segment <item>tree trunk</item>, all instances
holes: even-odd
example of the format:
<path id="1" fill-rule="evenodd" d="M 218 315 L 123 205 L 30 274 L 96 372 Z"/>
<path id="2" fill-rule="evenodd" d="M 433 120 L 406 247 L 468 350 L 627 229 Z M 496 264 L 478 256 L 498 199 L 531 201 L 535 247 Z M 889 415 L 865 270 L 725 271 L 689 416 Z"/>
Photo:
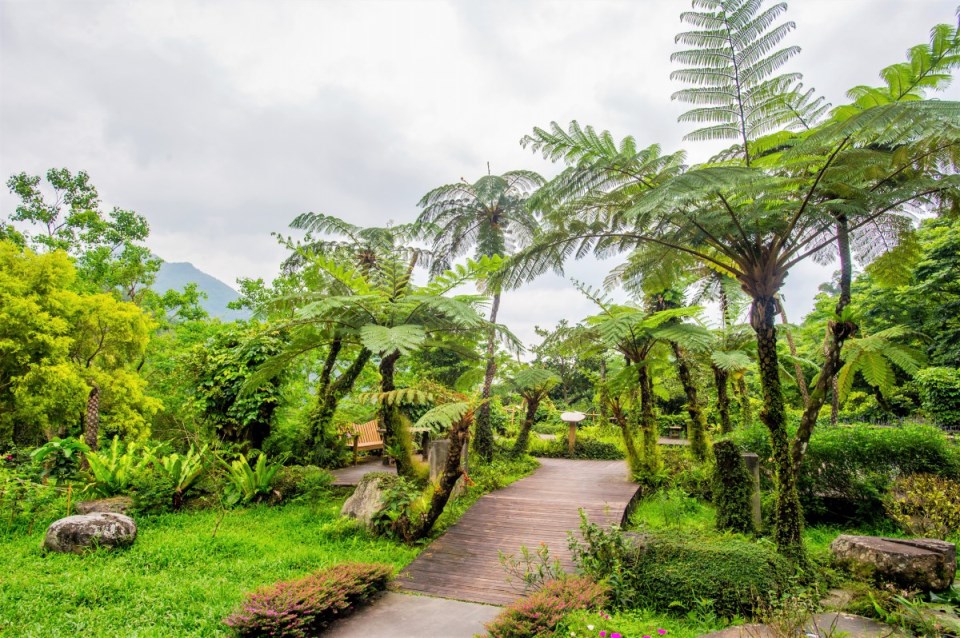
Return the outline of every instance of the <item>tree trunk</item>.
<path id="1" fill-rule="evenodd" d="M 91 382 L 91 388 L 88 398 L 87 405 L 84 417 L 84 443 L 92 450 L 97 450 L 98 446 L 100 415 L 99 407 L 100 403 L 100 386 L 95 382 Z"/>
<path id="2" fill-rule="evenodd" d="M 717 406 L 721 427 L 721 433 L 726 434 L 732 432 L 732 428 L 729 411 L 730 404 L 728 390 L 728 372 L 714 365 L 712 368 L 717 394 Z"/>
<path id="3" fill-rule="evenodd" d="M 847 218 L 841 216 L 837 221 L 837 235 L 840 266 L 840 292 L 838 302 L 835 308 L 835 317 L 828 322 L 827 336 L 824 345 L 825 359 L 816 383 L 804 408 L 796 438 L 793 443 L 792 460 L 794 471 L 798 472 L 819 413 L 825 401 L 827 390 L 841 366 L 841 350 L 845 340 L 857 332 L 858 327 L 854 322 L 842 319 L 843 311 L 850 302 L 851 296 L 852 266 Z"/>
<path id="4" fill-rule="evenodd" d="M 788 319 L 785 309 L 777 295 L 777 304 L 784 328 L 784 334 L 785 334 L 791 356 L 795 359 L 797 358 L 797 349 L 791 332 L 788 326 Z M 804 403 L 809 400 L 809 392 L 804 373 L 800 364 L 798 361 L 794 361 L 794 366 L 796 381 Z"/>
<path id="5" fill-rule="evenodd" d="M 528 446 L 530 433 L 535 420 L 536 413 L 540 403 L 540 399 L 532 400 L 526 397 L 526 414 L 519 433 L 512 451 L 513 457 L 519 457 L 526 453 Z"/>
<path id="6" fill-rule="evenodd" d="M 480 399 L 484 400 L 477 413 L 475 432 L 474 449 L 486 461 L 492 460 L 494 451 L 494 443 L 493 432 L 490 419 L 490 410 L 489 401 L 492 385 L 496 372 L 496 346 L 495 329 L 491 326 L 488 335 L 486 357 L 486 370 Z M 500 294 L 498 290 L 493 296 L 489 322 L 495 324 L 500 302 Z"/>
<path id="7" fill-rule="evenodd" d="M 839 396 L 838 375 L 834 374 L 831 380 L 831 425 L 837 425 L 839 416 L 839 411 L 840 407 Z"/>
<path id="8" fill-rule="evenodd" d="M 698 393 L 689 365 L 686 355 L 677 342 L 670 342 L 675 356 L 679 377 L 687 398 L 686 408 L 689 416 L 688 437 L 690 444 L 690 449 L 693 457 L 699 461 L 703 461 L 709 456 L 709 443 L 706 430 L 706 417 L 699 402 Z"/>
<path id="9" fill-rule="evenodd" d="M 658 441 L 659 436 L 654 409 L 654 400 L 651 377 L 645 362 L 637 365 L 640 393 L 640 423 L 643 436 L 643 452 L 642 461 L 644 471 L 654 474 L 660 469 Z"/>
<path id="10" fill-rule="evenodd" d="M 610 405 L 612 402 L 609 395 L 609 389 L 607 385 L 607 371 L 605 359 L 601 358 L 600 362 L 599 371 L 600 384 L 598 394 L 598 411 L 601 418 L 601 422 L 605 425 L 610 423 L 611 412 Z"/>
<path id="11" fill-rule="evenodd" d="M 776 327 L 777 301 L 773 295 L 765 296 L 754 296 L 751 308 L 751 325 L 756 333 L 761 380 L 764 396 L 764 406 L 759 417 L 770 433 L 778 486 L 775 510 L 775 525 L 774 540 L 780 553 L 800 565 L 806 562 L 802 536 L 803 520 L 796 483 L 796 476 L 791 458 L 784 403 L 778 360 Z"/>
<path id="12" fill-rule="evenodd" d="M 745 373 L 740 373 L 736 379 L 738 395 L 739 395 L 741 412 L 741 426 L 746 427 L 751 426 L 753 422 L 752 411 L 750 404 L 749 395 L 745 379 Z"/>
<path id="13" fill-rule="evenodd" d="M 398 475 L 409 478 L 415 478 L 412 441 L 409 431 L 405 428 L 396 404 L 391 404 L 382 399 L 379 406 L 379 419 L 385 431 L 384 441 L 385 445 L 385 452 L 391 454 L 395 458 Z M 394 379 L 395 365 L 400 356 L 399 351 L 395 351 L 383 357 L 379 366 L 381 378 L 381 392 L 386 393 L 395 390 Z M 457 448 L 452 448 L 450 454 L 458 457 Z"/>
<path id="14" fill-rule="evenodd" d="M 451 496 L 456 483 L 464 473 L 461 463 L 461 456 L 460 452 L 467 443 L 469 435 L 469 430 L 473 415 L 469 413 L 453 426 L 450 433 L 450 450 L 442 473 L 432 495 L 429 508 L 416 519 L 410 519 L 409 510 L 404 512 L 397 520 L 394 528 L 406 542 L 411 543 L 418 541 L 426 536 L 442 513 Z"/>
<path id="15" fill-rule="evenodd" d="M 632 473 L 637 473 L 643 471 L 644 467 L 637 449 L 631 426 L 631 421 L 623 410 L 623 406 L 618 401 L 613 406 L 612 412 L 615 420 L 621 431 L 627 455 L 628 465 Z"/>
<path id="16" fill-rule="evenodd" d="M 305 446 L 309 454 L 316 456 L 315 452 L 318 445 L 326 445 L 332 442 L 330 438 L 333 434 L 329 428 L 340 400 L 351 391 L 357 379 L 372 355 L 370 350 L 363 348 L 348 368 L 340 375 L 331 381 L 328 374 L 325 384 L 322 376 L 318 388 L 317 404 L 308 417 L 309 432 Z"/>

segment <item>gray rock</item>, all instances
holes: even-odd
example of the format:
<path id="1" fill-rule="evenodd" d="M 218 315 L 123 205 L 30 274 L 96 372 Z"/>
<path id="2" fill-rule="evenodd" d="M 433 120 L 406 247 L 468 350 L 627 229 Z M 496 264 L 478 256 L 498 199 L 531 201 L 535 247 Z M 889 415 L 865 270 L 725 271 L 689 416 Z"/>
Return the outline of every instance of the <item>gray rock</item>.
<path id="1" fill-rule="evenodd" d="M 908 589 L 937 591 L 947 589 L 953 582 L 956 571 L 956 545 L 935 539 L 896 539 L 866 536 L 841 535 L 831 545 L 831 550 L 837 562 L 842 565 L 870 569 L 877 579 L 893 582 Z"/>
<path id="2" fill-rule="evenodd" d="M 134 544 L 137 533 L 137 527 L 134 521 L 125 515 L 108 512 L 98 512 L 89 514 L 70 516 L 53 522 L 47 530 L 43 544 L 43 548 L 49 551 L 68 553 L 80 553 L 99 547 L 105 548 L 124 547 Z"/>
<path id="3" fill-rule="evenodd" d="M 114 497 L 94 500 L 77 503 L 75 507 L 77 514 L 87 514 L 99 512 L 106 512 L 122 514 L 126 514 L 132 507 L 133 503 L 132 498 L 125 496 Z"/>
<path id="4" fill-rule="evenodd" d="M 341 516 L 351 517 L 356 519 L 369 529 L 373 529 L 373 521 L 377 514 L 385 508 L 386 492 L 397 479 L 395 475 L 381 472 L 373 472 L 363 476 L 352 495 L 345 502 L 341 510 Z"/>

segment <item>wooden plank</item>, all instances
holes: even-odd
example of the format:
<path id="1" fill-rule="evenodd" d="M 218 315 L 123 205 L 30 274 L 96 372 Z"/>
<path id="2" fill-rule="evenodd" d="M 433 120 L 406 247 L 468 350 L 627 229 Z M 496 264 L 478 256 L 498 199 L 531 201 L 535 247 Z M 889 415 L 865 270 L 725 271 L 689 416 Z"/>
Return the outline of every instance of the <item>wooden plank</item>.
<path id="1" fill-rule="evenodd" d="M 506 573 L 499 561 L 499 552 L 518 555 L 521 545 L 535 552 L 542 541 L 549 546 L 551 559 L 558 558 L 566 569 L 572 569 L 572 559 L 568 547 L 568 532 L 578 533 L 580 521 L 579 510 L 584 509 L 591 521 L 603 524 L 620 522 L 638 487 L 627 480 L 626 464 L 614 461 L 576 461 L 561 459 L 542 459 L 540 468 L 533 474 L 501 490 L 482 497 L 464 516 L 402 572 L 396 584 L 402 590 L 489 604 L 506 604 L 523 595 L 522 584 L 508 582 Z"/>

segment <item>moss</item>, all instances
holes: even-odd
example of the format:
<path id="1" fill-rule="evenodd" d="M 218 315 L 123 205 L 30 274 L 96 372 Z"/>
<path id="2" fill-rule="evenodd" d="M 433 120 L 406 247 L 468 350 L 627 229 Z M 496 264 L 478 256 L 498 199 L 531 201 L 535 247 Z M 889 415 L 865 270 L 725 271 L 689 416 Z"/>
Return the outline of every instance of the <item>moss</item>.
<path id="1" fill-rule="evenodd" d="M 755 532 L 751 514 L 751 497 L 753 489 L 753 479 L 742 458 L 738 447 L 732 441 L 720 441 L 713 446 L 716 463 L 714 474 L 714 502 L 717 508 L 716 524 L 718 530 L 726 530 L 743 533 L 751 533 Z"/>

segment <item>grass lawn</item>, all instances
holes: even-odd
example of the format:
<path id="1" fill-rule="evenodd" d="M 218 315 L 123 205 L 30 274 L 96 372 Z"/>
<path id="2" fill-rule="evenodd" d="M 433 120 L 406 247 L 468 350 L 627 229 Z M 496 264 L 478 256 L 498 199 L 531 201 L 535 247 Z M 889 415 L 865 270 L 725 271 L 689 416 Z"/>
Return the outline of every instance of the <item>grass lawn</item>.
<path id="1" fill-rule="evenodd" d="M 420 550 L 389 541 L 374 539 L 338 517 L 344 496 L 336 496 L 316 505 L 261 506 L 228 511 L 213 538 L 219 515 L 215 510 L 183 513 L 140 519 L 138 539 L 131 549 L 113 552 L 101 551 L 83 556 L 41 553 L 42 529 L 30 535 L 0 539 L 0 635 L 23 637 L 85 636 L 90 637 L 229 636 L 221 622 L 243 599 L 245 593 L 258 587 L 344 561 L 391 563 L 398 569 L 409 563 Z"/>

